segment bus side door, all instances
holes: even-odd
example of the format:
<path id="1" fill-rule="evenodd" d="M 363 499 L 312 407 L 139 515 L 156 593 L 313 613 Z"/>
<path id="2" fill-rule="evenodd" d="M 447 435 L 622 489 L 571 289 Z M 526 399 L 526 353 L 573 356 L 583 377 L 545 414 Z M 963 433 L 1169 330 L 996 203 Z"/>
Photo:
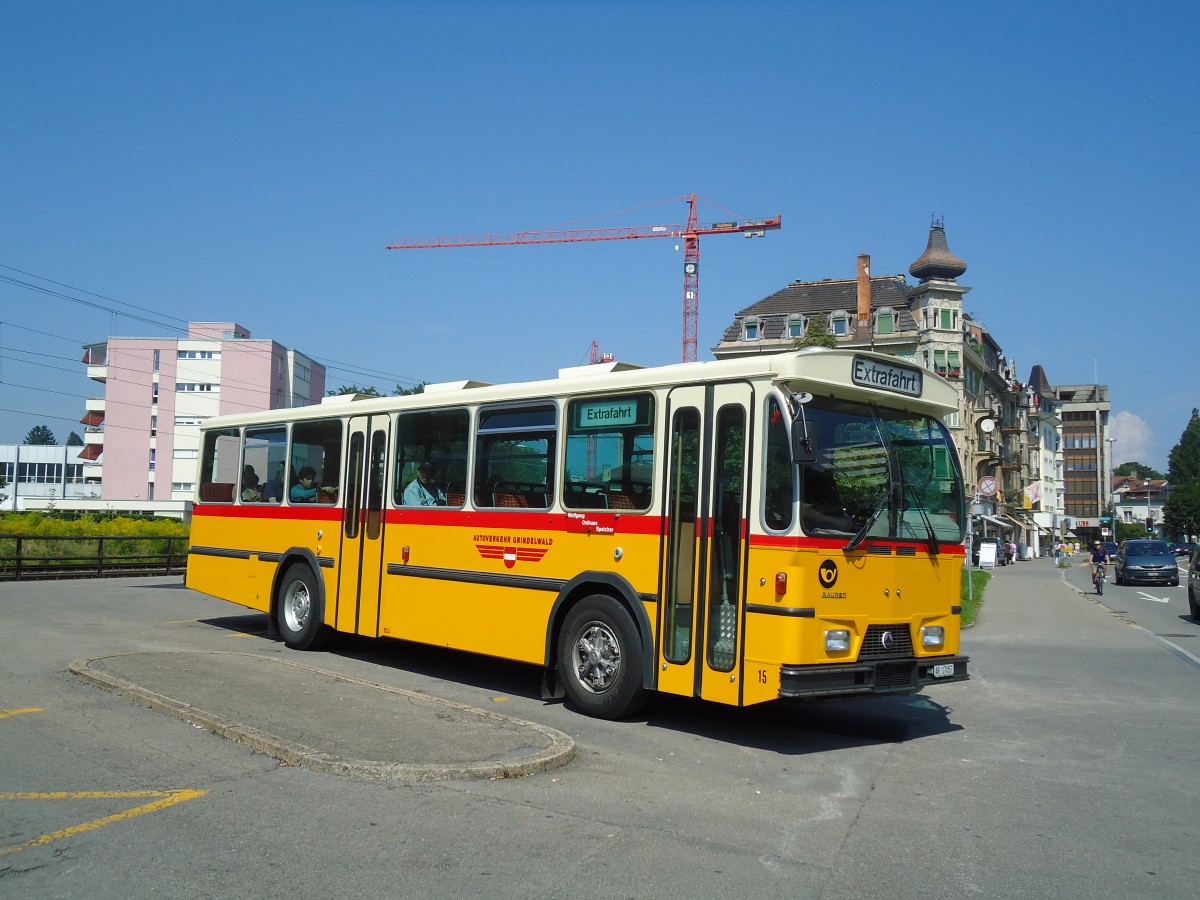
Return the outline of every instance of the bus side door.
<path id="1" fill-rule="evenodd" d="M 339 631 L 375 637 L 378 633 L 379 608 L 383 561 L 384 499 L 386 495 L 387 453 L 389 438 L 389 420 L 386 415 L 352 417 L 349 422 L 348 445 L 339 573 L 336 623 Z"/>
<path id="2" fill-rule="evenodd" d="M 680 387 L 668 393 L 667 476 L 664 517 L 664 551 L 657 666 L 659 690 L 735 704 L 739 702 L 746 577 L 747 517 L 750 483 L 752 388 L 746 383 Z"/>

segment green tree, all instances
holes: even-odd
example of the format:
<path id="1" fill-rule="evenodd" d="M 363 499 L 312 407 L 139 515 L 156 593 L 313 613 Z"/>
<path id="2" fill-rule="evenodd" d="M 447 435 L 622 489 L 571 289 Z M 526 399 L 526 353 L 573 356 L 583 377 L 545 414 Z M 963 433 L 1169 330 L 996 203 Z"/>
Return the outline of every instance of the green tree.
<path id="1" fill-rule="evenodd" d="M 397 384 L 393 391 L 393 395 L 401 396 L 423 394 L 427 382 L 422 381 L 414 386 L 407 388 Z"/>
<path id="2" fill-rule="evenodd" d="M 1171 485 L 1171 490 L 1164 506 L 1164 525 L 1169 534 L 1190 537 L 1200 534 L 1200 410 L 1193 408 L 1190 419 L 1178 442 L 1171 450 L 1168 461 L 1168 478 Z"/>
<path id="3" fill-rule="evenodd" d="M 345 385 L 337 389 L 328 391 L 327 396 L 339 396 L 355 394 L 360 394 L 367 397 L 379 397 L 386 396 L 381 393 L 373 386 L 358 386 L 356 383 L 351 385 Z"/>
<path id="4" fill-rule="evenodd" d="M 1200 480 L 1200 410 L 1193 408 L 1190 419 L 1181 436 L 1180 440 L 1170 452 L 1168 460 L 1168 478 L 1173 485 L 1182 485 Z"/>
<path id="5" fill-rule="evenodd" d="M 837 344 L 837 339 L 829 330 L 825 317 L 819 315 L 810 317 L 803 336 L 795 341 L 793 346 L 797 349 L 808 347 L 818 347 L 835 348 Z"/>
<path id="6" fill-rule="evenodd" d="M 84 442 L 81 436 L 76 433 L 77 432 L 71 431 L 65 443 L 68 446 L 81 446 Z"/>
<path id="7" fill-rule="evenodd" d="M 1164 527 L 1168 534 L 1189 538 L 1200 533 L 1200 479 L 1187 484 L 1173 487 L 1164 507 Z"/>
<path id="8" fill-rule="evenodd" d="M 1113 470 L 1114 476 L 1127 476 L 1145 480 L 1161 480 L 1167 478 L 1164 474 L 1155 469 L 1136 461 L 1130 461 L 1121 464 Z"/>
<path id="9" fill-rule="evenodd" d="M 58 442 L 53 433 L 47 425 L 37 425 L 30 429 L 24 440 L 25 445 L 57 445 Z"/>

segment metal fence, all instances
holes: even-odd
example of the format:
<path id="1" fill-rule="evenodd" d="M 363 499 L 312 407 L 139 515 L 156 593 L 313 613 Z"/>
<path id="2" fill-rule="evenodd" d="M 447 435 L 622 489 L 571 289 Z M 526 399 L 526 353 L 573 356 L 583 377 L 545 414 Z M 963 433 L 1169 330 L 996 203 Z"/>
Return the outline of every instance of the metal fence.
<path id="1" fill-rule="evenodd" d="M 188 536 L 106 536 L 68 537 L 23 535 L 0 536 L 0 581 L 39 579 L 181 574 L 186 571 Z"/>

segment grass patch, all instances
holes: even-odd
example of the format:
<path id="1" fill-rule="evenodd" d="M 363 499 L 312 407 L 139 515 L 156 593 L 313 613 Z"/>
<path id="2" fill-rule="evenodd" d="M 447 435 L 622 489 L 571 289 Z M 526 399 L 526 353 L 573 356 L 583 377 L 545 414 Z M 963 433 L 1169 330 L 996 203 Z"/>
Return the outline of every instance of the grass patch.
<path id="1" fill-rule="evenodd" d="M 961 588 L 961 604 L 962 608 L 961 623 L 964 627 L 974 624 L 981 608 L 986 587 L 993 573 L 978 569 L 964 568 L 964 573 L 968 576 L 963 578 Z"/>

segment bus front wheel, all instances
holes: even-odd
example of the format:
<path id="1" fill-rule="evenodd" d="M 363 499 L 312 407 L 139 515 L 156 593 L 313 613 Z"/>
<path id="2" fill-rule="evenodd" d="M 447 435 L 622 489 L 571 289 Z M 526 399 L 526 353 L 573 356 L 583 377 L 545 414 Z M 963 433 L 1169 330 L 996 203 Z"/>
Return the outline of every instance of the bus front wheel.
<path id="1" fill-rule="evenodd" d="M 606 597 L 590 597 L 581 602 L 567 614 L 560 637 L 558 651 L 558 666 L 565 693 L 575 706 L 588 715 L 612 720 L 634 712 L 645 702 L 645 691 L 641 684 L 643 657 L 641 639 L 630 617 L 617 603 Z"/>
<path id="2" fill-rule="evenodd" d="M 328 630 L 321 620 L 321 611 L 315 576 L 306 565 L 293 565 L 285 573 L 281 581 L 279 600 L 277 610 L 277 623 L 281 634 L 288 647 L 299 650 L 317 650 L 328 640 Z"/>

